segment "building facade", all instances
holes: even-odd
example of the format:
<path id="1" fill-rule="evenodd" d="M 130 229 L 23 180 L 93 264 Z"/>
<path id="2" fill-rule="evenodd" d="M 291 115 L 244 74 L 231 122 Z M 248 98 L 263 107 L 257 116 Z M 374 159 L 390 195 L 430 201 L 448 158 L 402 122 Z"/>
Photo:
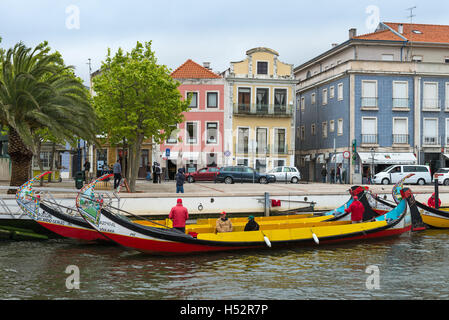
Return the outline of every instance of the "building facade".
<path id="1" fill-rule="evenodd" d="M 296 154 L 296 163 L 308 181 L 321 181 L 321 169 L 326 166 L 328 173 L 340 163 L 346 173 L 346 183 L 362 183 L 375 173 L 392 164 L 428 164 L 433 172 L 446 165 L 446 149 L 449 143 L 449 26 L 396 23 L 380 23 L 375 32 L 358 36 L 355 29 L 349 29 L 349 39 L 343 43 L 332 45 L 331 49 L 295 68 L 294 72 L 298 82 L 296 93 L 298 106 L 296 126 L 298 150 Z"/>
<path id="2" fill-rule="evenodd" d="M 229 109 L 232 116 L 226 119 L 226 136 L 230 138 L 226 140 L 225 151 L 225 164 L 230 165 L 244 165 L 252 167 L 261 172 L 267 171 L 277 166 L 288 165 L 293 165 L 295 142 L 294 138 L 295 80 L 293 74 L 293 66 L 282 62 L 278 58 L 279 54 L 274 50 L 262 47 L 247 50 L 245 59 L 237 62 L 231 62 L 230 68 L 223 73 L 226 80 L 226 89 L 229 96 Z"/>
<path id="3" fill-rule="evenodd" d="M 169 179 L 174 179 L 177 169 L 183 168 L 188 172 L 194 171 L 206 166 L 222 166 L 224 161 L 223 149 L 224 141 L 225 94 L 223 77 L 211 71 L 209 63 L 204 63 L 203 66 L 189 59 L 182 65 L 172 72 L 172 77 L 182 83 L 178 88 L 184 100 L 191 96 L 191 102 L 189 111 L 183 113 L 185 121 L 177 125 L 170 138 L 158 147 L 154 159 L 160 163 L 162 168 L 166 168 Z"/>

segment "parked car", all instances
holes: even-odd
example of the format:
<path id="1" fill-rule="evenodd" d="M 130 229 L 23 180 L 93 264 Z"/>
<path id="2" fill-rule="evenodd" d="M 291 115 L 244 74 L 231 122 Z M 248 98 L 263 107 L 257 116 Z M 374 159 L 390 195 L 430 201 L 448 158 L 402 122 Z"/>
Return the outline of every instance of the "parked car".
<path id="1" fill-rule="evenodd" d="M 267 173 L 272 174 L 276 177 L 276 181 L 289 181 L 292 183 L 298 183 L 301 179 L 301 175 L 299 171 L 296 167 L 288 166 L 279 166 L 274 168 Z"/>
<path id="2" fill-rule="evenodd" d="M 227 184 L 238 182 L 251 182 L 266 183 L 275 182 L 276 180 L 275 176 L 271 174 L 261 173 L 257 172 L 252 168 L 245 166 L 230 166 L 221 168 L 216 178 L 216 182 L 223 182 Z"/>
<path id="3" fill-rule="evenodd" d="M 392 165 L 380 172 L 375 174 L 373 178 L 373 183 L 378 184 L 385 184 L 396 183 L 405 176 L 410 173 L 414 173 L 414 175 L 403 182 L 409 184 L 415 183 L 421 185 L 427 184 L 432 182 L 432 178 L 429 166 L 421 165 Z"/>
<path id="4" fill-rule="evenodd" d="M 220 168 L 216 167 L 205 167 L 207 168 L 202 168 L 194 172 L 188 173 L 185 174 L 187 182 L 192 183 L 196 181 L 215 181 L 215 180 Z"/>
<path id="5" fill-rule="evenodd" d="M 438 184 L 447 185 L 449 185 L 449 168 L 440 168 L 435 172 L 434 177 L 438 179 Z"/>

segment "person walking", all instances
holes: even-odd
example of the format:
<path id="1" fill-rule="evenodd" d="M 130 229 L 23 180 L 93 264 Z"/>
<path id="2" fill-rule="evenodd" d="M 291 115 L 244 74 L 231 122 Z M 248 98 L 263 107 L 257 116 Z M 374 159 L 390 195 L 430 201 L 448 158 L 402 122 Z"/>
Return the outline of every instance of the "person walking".
<path id="1" fill-rule="evenodd" d="M 215 232 L 232 232 L 233 230 L 232 222 L 227 218 L 226 213 L 225 211 L 224 211 L 220 213 L 220 217 L 217 219 L 216 224 Z"/>
<path id="2" fill-rule="evenodd" d="M 184 207 L 182 203 L 182 199 L 177 199 L 177 202 L 176 206 L 172 207 L 172 208 L 169 214 L 169 220 L 170 218 L 173 222 L 173 228 L 185 233 L 185 228 L 186 222 L 189 217 L 187 208 Z"/>
<path id="3" fill-rule="evenodd" d="M 331 184 L 335 183 L 335 170 L 336 169 L 332 168 L 330 174 L 331 181 L 330 182 Z"/>
<path id="4" fill-rule="evenodd" d="M 341 184 L 342 184 L 342 177 L 341 179 L 342 170 L 341 166 L 343 165 L 339 164 L 337 168 L 336 176 L 336 180 Z"/>
<path id="5" fill-rule="evenodd" d="M 325 165 L 324 164 L 321 171 L 322 181 L 324 183 L 326 183 L 326 178 L 328 173 Z"/>
<path id="6" fill-rule="evenodd" d="M 185 176 L 182 169 L 180 168 L 179 167 L 178 172 L 175 177 L 176 181 L 176 193 L 184 193 L 184 189 L 183 186 L 185 182 Z"/>
<path id="7" fill-rule="evenodd" d="M 85 182 L 88 183 L 89 181 L 89 175 L 90 167 L 90 163 L 87 159 L 84 164 L 84 170 L 85 178 Z"/>
<path id="8" fill-rule="evenodd" d="M 346 209 L 345 208 L 345 212 L 351 212 L 351 219 L 352 223 L 359 223 L 363 221 L 363 216 L 365 209 L 362 203 L 359 201 L 357 196 L 353 196 L 353 201 L 350 206 Z"/>
<path id="9" fill-rule="evenodd" d="M 114 189 L 118 189 L 117 188 L 120 184 L 122 177 L 122 170 L 120 162 L 120 159 L 118 159 L 116 163 L 113 165 L 114 183 Z"/>
<path id="10" fill-rule="evenodd" d="M 157 179 L 157 183 L 161 183 L 161 167 L 159 163 L 156 163 L 156 171 Z"/>
<path id="11" fill-rule="evenodd" d="M 151 181 L 151 166 L 149 162 L 146 166 L 146 179 L 147 181 Z"/>

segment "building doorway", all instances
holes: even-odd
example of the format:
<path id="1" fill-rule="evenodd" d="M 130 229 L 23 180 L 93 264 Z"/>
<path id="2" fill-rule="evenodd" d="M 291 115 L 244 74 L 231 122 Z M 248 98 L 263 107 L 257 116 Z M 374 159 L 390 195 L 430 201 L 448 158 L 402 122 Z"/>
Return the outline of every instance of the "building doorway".
<path id="1" fill-rule="evenodd" d="M 171 160 L 167 160 L 168 170 L 168 179 L 170 180 L 174 180 L 177 172 L 177 166 L 175 161 Z"/>

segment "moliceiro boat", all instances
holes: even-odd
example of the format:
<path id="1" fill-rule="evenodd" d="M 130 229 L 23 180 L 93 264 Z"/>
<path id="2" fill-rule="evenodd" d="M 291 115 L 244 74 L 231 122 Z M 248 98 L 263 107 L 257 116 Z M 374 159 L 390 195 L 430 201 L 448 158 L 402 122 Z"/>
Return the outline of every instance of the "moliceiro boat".
<path id="1" fill-rule="evenodd" d="M 329 221 L 307 222 L 307 218 L 302 222 L 288 224 L 286 227 L 281 227 L 277 224 L 264 225 L 257 231 L 242 231 L 238 230 L 226 233 L 216 233 L 210 230 L 202 232 L 187 234 L 165 226 L 148 226 L 135 223 L 123 216 L 114 212 L 109 208 L 103 205 L 104 201 L 101 196 L 94 193 L 95 181 L 81 189 L 76 200 L 77 209 L 83 218 L 93 227 L 105 237 L 125 247 L 152 254 L 186 254 L 217 251 L 224 251 L 243 250 L 261 248 L 276 248 L 293 245 L 299 245 L 306 246 L 384 237 L 396 236 L 411 230 L 410 206 L 416 205 L 410 190 L 403 190 L 403 200 L 392 210 L 367 222 L 353 224 L 349 221 Z"/>
<path id="2" fill-rule="evenodd" d="M 32 219 L 48 230 L 62 237 L 88 241 L 105 241 L 110 242 L 110 240 L 97 231 L 78 214 L 76 207 L 71 208 L 62 206 L 54 201 L 45 198 L 35 192 L 32 187 L 34 183 L 46 175 L 51 173 L 51 170 L 34 177 L 19 188 L 16 194 L 16 200 L 21 209 Z M 104 175 L 103 179 L 107 177 Z"/>

